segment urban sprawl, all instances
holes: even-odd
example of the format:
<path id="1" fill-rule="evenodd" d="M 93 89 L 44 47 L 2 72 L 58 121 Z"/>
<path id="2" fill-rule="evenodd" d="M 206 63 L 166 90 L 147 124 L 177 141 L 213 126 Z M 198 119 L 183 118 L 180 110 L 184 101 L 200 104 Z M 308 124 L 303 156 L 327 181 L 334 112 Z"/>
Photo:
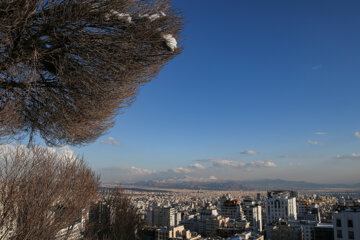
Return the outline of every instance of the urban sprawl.
<path id="1" fill-rule="evenodd" d="M 139 210 L 140 217 L 146 222 L 146 239 L 166 240 L 171 239 L 185 239 L 189 240 L 202 239 L 219 239 L 242 240 L 248 239 L 257 240 L 341 240 L 360 239 L 360 194 L 356 192 L 338 192 L 300 193 L 292 191 L 244 192 L 196 191 L 147 191 L 147 192 L 132 190 L 126 192 L 131 196 L 131 200 Z"/>

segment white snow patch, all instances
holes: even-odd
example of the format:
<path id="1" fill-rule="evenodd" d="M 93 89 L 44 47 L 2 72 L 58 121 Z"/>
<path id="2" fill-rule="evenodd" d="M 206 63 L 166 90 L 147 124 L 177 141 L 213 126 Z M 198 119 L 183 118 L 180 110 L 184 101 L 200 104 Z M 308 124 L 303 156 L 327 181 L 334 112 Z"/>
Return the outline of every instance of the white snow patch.
<path id="1" fill-rule="evenodd" d="M 114 10 L 111 10 L 110 13 L 105 14 L 105 20 L 108 21 L 110 20 L 110 17 L 115 17 L 119 20 L 123 20 L 129 23 L 132 23 L 132 17 L 128 14 L 124 13 L 120 13 Z"/>
<path id="2" fill-rule="evenodd" d="M 161 11 L 160 13 L 153 14 L 149 16 L 147 14 L 146 18 L 147 16 L 149 20 L 152 21 L 153 21 L 161 17 L 167 16 L 166 15 L 165 13 Z M 144 14 L 143 16 L 145 16 Z"/>
<path id="3" fill-rule="evenodd" d="M 172 34 L 162 34 L 162 36 L 165 41 L 167 45 L 171 50 L 172 51 L 174 51 L 177 47 L 177 42 L 175 38 L 174 38 Z"/>

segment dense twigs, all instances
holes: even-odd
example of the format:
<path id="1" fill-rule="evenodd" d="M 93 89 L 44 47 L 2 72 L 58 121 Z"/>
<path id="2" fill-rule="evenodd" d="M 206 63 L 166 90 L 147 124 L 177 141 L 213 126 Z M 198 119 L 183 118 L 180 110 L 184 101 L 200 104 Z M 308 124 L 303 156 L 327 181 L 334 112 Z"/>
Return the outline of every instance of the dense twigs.
<path id="1" fill-rule="evenodd" d="M 127 107 L 133 101 L 139 86 L 153 78 L 168 61 L 181 52 L 181 47 L 177 47 L 178 36 L 183 24 L 181 15 L 172 9 L 167 0 L 0 0 L 0 136 L 4 140 L 23 136 L 30 136 L 30 142 L 33 135 L 39 134 L 49 146 L 65 144 L 77 145 L 92 142 L 113 125 L 114 119 L 119 110 Z"/>
<path id="2" fill-rule="evenodd" d="M 30 149 L 23 146 L 13 147 L 1 147 L 0 162 L 0 239 L 29 240 L 37 239 L 52 240 L 57 236 L 60 230 L 65 229 L 72 226 L 81 216 L 82 211 L 92 203 L 97 196 L 98 179 L 94 173 L 86 165 L 82 160 L 68 154 L 61 154 L 52 149 L 41 147 L 34 147 Z M 65 237 L 60 239 L 66 239 L 66 233 Z"/>
<path id="3" fill-rule="evenodd" d="M 130 199 L 126 193 L 118 187 L 114 190 L 103 193 L 103 199 L 100 201 L 91 208 L 89 222 L 86 233 L 85 239 L 90 240 L 96 240 L 100 239 L 105 240 L 132 240 L 141 239 L 142 233 L 141 231 L 144 223 L 139 217 L 136 207 L 132 204 Z"/>

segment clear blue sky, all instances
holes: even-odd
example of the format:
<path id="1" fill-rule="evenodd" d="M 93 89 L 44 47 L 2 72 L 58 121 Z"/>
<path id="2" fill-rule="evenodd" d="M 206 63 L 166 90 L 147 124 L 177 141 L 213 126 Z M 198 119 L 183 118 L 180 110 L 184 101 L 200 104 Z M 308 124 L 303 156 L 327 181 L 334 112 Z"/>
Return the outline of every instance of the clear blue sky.
<path id="1" fill-rule="evenodd" d="M 74 150 L 83 155 L 94 169 L 105 168 L 134 167 L 156 171 L 166 171 L 173 168 L 186 167 L 195 163 L 206 165 L 207 169 L 201 169 L 201 173 L 191 174 L 204 177 L 212 175 L 220 179 L 240 179 L 277 178 L 323 182 L 360 182 L 360 153 L 360 138 L 354 134 L 360 131 L 360 27 L 360 1 L 298 0 L 269 1 L 265 0 L 198 0 L 194 1 L 176 0 L 173 5 L 183 12 L 186 22 L 183 37 L 184 52 L 165 67 L 156 79 L 141 88 L 135 103 L 117 118 L 116 125 L 103 137 L 93 144 Z M 248 163 L 247 167 L 230 167 L 215 165 L 211 159 L 221 159 L 238 163 Z M 256 161 L 275 163 L 276 167 L 252 167 Z M 121 145 L 102 144 L 108 136 L 116 139 Z M 257 151 L 257 155 L 241 154 L 246 150 Z M 315 132 L 326 133 L 320 135 Z"/>

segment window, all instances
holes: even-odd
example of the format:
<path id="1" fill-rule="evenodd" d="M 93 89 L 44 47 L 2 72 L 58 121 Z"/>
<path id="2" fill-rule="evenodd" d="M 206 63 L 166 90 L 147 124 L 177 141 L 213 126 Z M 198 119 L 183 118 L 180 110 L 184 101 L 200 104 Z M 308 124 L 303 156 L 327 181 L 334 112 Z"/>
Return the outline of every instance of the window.
<path id="1" fill-rule="evenodd" d="M 341 219 L 336 219 L 336 225 L 337 227 L 341 227 Z"/>
<path id="2" fill-rule="evenodd" d="M 337 230 L 337 238 L 342 238 L 342 231 L 341 230 Z"/>
<path id="3" fill-rule="evenodd" d="M 353 231 L 349 231 L 348 234 L 348 238 L 350 239 L 354 239 L 354 232 Z"/>
<path id="4" fill-rule="evenodd" d="M 275 200 L 275 208 L 280 208 L 280 201 L 279 200 Z"/>
<path id="5" fill-rule="evenodd" d="M 353 221 L 352 220 L 348 220 L 348 226 L 349 228 L 353 228 Z"/>

